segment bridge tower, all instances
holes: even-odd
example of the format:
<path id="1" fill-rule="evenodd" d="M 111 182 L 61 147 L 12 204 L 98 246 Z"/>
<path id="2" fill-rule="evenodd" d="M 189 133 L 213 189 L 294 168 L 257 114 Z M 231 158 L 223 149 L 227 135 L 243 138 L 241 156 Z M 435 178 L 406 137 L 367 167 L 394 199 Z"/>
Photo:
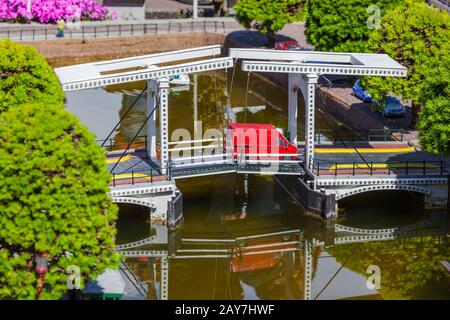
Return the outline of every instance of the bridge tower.
<path id="1" fill-rule="evenodd" d="M 426 168 L 430 165 L 424 162 L 416 169 L 408 169 L 408 160 L 403 165 L 407 167 L 403 171 L 386 169 L 382 174 L 366 163 L 366 170 L 355 170 L 355 163 L 352 173 L 339 177 L 335 175 L 324 175 L 320 168 L 320 163 L 315 161 L 315 91 L 319 76 L 326 75 L 374 76 L 393 77 L 406 77 L 407 69 L 385 54 L 338 53 L 330 52 L 268 50 L 264 49 L 237 49 L 231 48 L 229 53 L 230 57 L 241 60 L 242 70 L 247 72 L 274 73 L 287 74 L 288 90 L 288 123 L 289 139 L 291 143 L 298 143 L 297 117 L 298 113 L 297 96 L 301 91 L 305 104 L 305 133 L 304 137 L 305 149 L 304 167 L 306 172 L 305 177 L 284 176 L 274 175 L 276 179 L 288 193 L 310 212 L 318 214 L 322 217 L 331 219 L 337 215 L 337 207 L 336 200 L 358 193 L 379 190 L 405 190 L 419 192 L 426 195 L 425 201 L 429 205 L 444 205 L 447 200 L 447 179 L 443 163 L 437 164 L 431 164 L 431 169 Z M 335 173 L 340 168 L 336 164 Z"/>

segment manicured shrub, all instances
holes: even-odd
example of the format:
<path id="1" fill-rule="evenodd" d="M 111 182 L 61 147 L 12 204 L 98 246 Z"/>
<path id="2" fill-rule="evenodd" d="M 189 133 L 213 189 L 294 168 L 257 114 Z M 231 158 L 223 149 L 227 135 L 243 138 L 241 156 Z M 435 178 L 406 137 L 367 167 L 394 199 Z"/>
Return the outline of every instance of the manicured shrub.
<path id="1" fill-rule="evenodd" d="M 92 134 L 71 114 L 60 105 L 38 104 L 27 104 L 11 108 L 0 114 L 0 299 L 36 299 L 39 282 L 33 264 L 37 255 L 45 255 L 48 260 L 48 272 L 44 277 L 45 285 L 40 299 L 58 299 L 66 290 L 67 270 L 70 265 L 79 268 L 81 279 L 93 278 L 108 268 L 117 267 L 120 256 L 115 253 L 115 221 L 117 217 L 117 208 L 108 196 L 110 175 L 106 168 L 104 152 L 96 144 Z"/>
<path id="2" fill-rule="evenodd" d="M 37 50 L 31 46 L 27 46 L 8 40 L 0 40 L 0 112 L 6 110 L 11 106 L 16 106 L 25 103 L 30 103 L 43 102 L 51 104 L 63 104 L 64 95 L 58 79 L 53 70 L 42 56 L 38 54 Z"/>

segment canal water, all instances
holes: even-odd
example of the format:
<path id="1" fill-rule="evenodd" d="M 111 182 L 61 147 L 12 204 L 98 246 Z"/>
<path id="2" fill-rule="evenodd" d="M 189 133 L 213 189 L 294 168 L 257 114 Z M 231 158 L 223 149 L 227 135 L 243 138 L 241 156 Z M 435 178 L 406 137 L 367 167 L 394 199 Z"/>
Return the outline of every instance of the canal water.
<path id="1" fill-rule="evenodd" d="M 117 245 L 150 238 L 153 243 L 134 249 L 142 251 L 141 256 L 127 258 L 125 263 L 144 286 L 147 299 L 430 299 L 450 299 L 450 274 L 440 263 L 450 260 L 450 247 L 446 235 L 447 219 L 444 213 L 425 211 L 419 195 L 405 192 L 377 192 L 356 196 L 339 204 L 339 226 L 365 229 L 357 234 L 346 233 L 305 216 L 302 211 L 271 177 L 229 174 L 176 181 L 183 194 L 184 219 L 175 231 L 150 225 L 148 209 L 133 205 L 119 205 Z M 174 87 L 169 97 L 169 132 L 184 128 L 192 134 L 210 129 L 223 129 L 227 122 L 271 123 L 281 128 L 287 129 L 287 92 L 255 75 L 249 77 L 238 69 L 231 84 L 231 72 L 212 72 L 190 77 L 191 85 Z M 146 83 L 135 83 L 67 94 L 67 108 L 94 132 L 99 140 L 104 139 L 144 88 Z M 113 142 L 122 144 L 136 134 L 146 118 L 146 102 L 144 94 L 112 135 Z M 339 125 L 317 112 L 316 127 L 346 134 Z M 388 240 L 380 241 L 381 237 L 367 237 L 370 230 L 384 231 L 398 227 Z M 299 100 L 299 130 L 304 127 L 303 101 Z"/>

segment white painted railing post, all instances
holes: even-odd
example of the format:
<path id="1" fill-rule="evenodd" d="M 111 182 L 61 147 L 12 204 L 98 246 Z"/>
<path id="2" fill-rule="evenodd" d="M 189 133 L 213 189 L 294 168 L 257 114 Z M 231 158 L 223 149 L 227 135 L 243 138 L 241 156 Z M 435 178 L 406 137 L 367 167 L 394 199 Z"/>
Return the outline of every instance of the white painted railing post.
<path id="1" fill-rule="evenodd" d="M 168 171 L 169 160 L 168 131 L 168 102 L 169 82 L 169 78 L 160 78 L 159 81 L 159 93 L 160 103 L 159 109 L 160 127 L 160 160 L 161 172 L 164 176 Z"/>
<path id="2" fill-rule="evenodd" d="M 152 112 L 154 113 L 149 117 L 147 125 L 147 145 L 146 147 L 148 156 L 151 158 L 156 158 L 157 154 L 156 153 L 156 117 L 157 111 L 153 111 L 156 105 L 157 89 L 157 84 L 155 80 L 147 80 L 147 117 Z"/>

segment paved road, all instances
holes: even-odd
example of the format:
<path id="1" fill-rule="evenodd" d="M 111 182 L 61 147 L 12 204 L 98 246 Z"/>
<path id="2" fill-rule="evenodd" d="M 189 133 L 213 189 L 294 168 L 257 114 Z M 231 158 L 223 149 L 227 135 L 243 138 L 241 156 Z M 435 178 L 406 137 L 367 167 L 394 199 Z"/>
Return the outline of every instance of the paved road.
<path id="1" fill-rule="evenodd" d="M 448 159 L 427 152 L 417 151 L 411 151 L 407 146 L 402 152 L 402 148 L 374 148 L 373 152 L 368 149 L 358 149 L 359 153 L 352 149 L 345 149 L 349 152 L 336 152 L 329 148 L 330 152 L 326 152 L 327 149 L 322 149 L 323 152 L 315 154 L 315 172 L 321 175 L 364 174 L 400 174 L 415 175 L 434 174 L 438 175 L 445 174 L 449 166 Z"/>
<path id="2" fill-rule="evenodd" d="M 411 175 L 441 175 L 446 174 L 449 166 L 448 159 L 434 155 L 428 152 L 414 151 L 407 144 L 379 144 L 375 147 L 366 145 L 357 146 L 358 154 L 353 148 L 340 145 L 320 146 L 316 147 L 314 173 L 321 175 L 388 175 L 392 174 Z M 159 173 L 158 164 L 149 159 L 143 148 L 129 153 L 120 158 L 121 152 L 109 154 L 107 160 L 107 167 L 113 174 L 112 185 L 134 184 L 165 180 L 164 176 Z M 200 166 L 196 164 L 192 166 L 183 166 L 179 168 L 173 168 L 172 172 L 173 176 L 183 176 L 195 174 L 201 175 L 229 171 L 245 171 L 258 173 L 264 169 L 261 164 L 239 166 L 224 164 L 205 164 Z M 289 164 L 280 166 L 280 170 L 287 173 L 298 172 L 302 171 L 299 165 Z M 211 161 L 210 157 L 204 161 Z"/>

